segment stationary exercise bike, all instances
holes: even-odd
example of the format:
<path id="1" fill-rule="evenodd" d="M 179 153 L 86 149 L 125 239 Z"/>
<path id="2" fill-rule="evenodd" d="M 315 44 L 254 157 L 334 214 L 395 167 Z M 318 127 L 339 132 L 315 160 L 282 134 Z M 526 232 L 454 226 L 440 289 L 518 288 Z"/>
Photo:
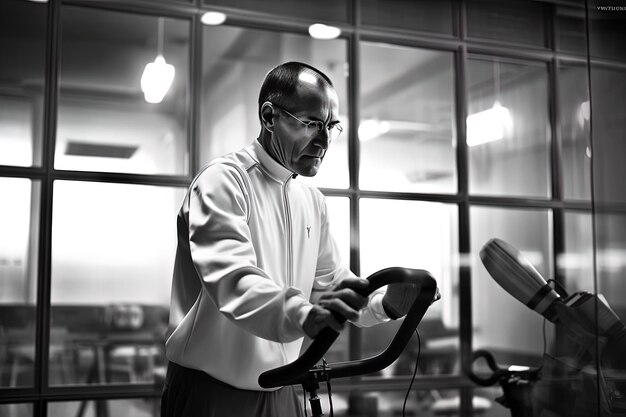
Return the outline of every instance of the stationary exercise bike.
<path id="1" fill-rule="evenodd" d="M 567 341 L 567 350 L 554 356 L 544 353 L 543 364 L 539 367 L 518 366 L 505 368 L 499 366 L 491 353 L 480 349 L 473 354 L 472 364 L 484 359 L 492 372 L 489 376 L 478 375 L 472 369 L 467 376 L 480 386 L 489 386 L 500 383 L 504 395 L 495 400 L 511 410 L 511 417 L 562 416 L 573 417 L 595 415 L 598 409 L 602 410 L 602 415 L 626 416 L 626 327 L 602 295 L 581 291 L 568 295 L 562 286 L 556 292 L 516 247 L 495 237 L 485 244 L 479 254 L 485 267 L 495 281 L 512 296 L 553 323 Z"/>
<path id="2" fill-rule="evenodd" d="M 369 285 L 366 289 L 359 292 L 364 296 L 368 296 L 375 290 L 386 285 L 396 283 L 408 283 L 415 284 L 421 289 L 393 339 L 385 350 L 377 355 L 369 358 L 345 362 L 318 365 L 324 355 L 340 334 L 329 327 L 323 329 L 304 353 L 292 363 L 264 372 L 258 377 L 259 385 L 264 388 L 272 388 L 290 385 L 302 385 L 306 396 L 308 392 L 313 417 L 323 416 L 320 400 L 317 394 L 320 382 L 328 382 L 334 378 L 341 378 L 377 372 L 388 366 L 398 358 L 406 346 L 436 294 L 437 286 L 436 282 L 429 272 L 423 270 L 395 267 L 391 267 L 377 272 L 368 277 Z"/>

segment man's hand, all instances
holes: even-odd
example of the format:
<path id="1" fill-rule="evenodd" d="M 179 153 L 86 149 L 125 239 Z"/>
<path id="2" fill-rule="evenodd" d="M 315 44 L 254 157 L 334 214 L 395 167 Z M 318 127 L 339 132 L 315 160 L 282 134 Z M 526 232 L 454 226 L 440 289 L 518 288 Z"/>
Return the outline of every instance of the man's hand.
<path id="1" fill-rule="evenodd" d="M 319 300 L 313 307 L 307 316 L 303 324 L 303 329 L 306 335 L 314 339 L 320 331 L 325 327 L 330 327 L 339 333 L 343 328 L 345 323 L 339 319 L 343 318 L 354 321 L 359 318 L 359 312 L 367 303 L 368 298 L 359 294 L 356 290 L 364 290 L 368 287 L 369 283 L 366 279 L 358 278 L 346 278 L 338 283 L 330 289 L 322 294 Z"/>
<path id="2" fill-rule="evenodd" d="M 383 307 L 388 317 L 394 320 L 404 316 L 407 314 L 420 292 L 420 288 L 417 284 L 403 283 L 397 283 L 393 284 L 389 284 L 382 301 Z M 430 304 L 441 298 L 438 287 Z"/>

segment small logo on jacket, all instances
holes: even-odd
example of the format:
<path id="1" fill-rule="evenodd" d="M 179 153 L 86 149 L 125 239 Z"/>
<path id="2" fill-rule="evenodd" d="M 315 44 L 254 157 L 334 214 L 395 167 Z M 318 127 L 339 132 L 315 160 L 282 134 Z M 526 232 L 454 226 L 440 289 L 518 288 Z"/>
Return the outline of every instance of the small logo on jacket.
<path id="1" fill-rule="evenodd" d="M 310 238 L 310 234 L 311 226 L 309 225 L 310 226 L 306 226 L 307 234 L 307 238 Z"/>

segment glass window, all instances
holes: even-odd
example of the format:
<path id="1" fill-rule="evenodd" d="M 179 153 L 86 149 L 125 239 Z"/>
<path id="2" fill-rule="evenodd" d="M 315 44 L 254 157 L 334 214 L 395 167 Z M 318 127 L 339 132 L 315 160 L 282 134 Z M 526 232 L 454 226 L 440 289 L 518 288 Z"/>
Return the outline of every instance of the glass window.
<path id="1" fill-rule="evenodd" d="M 590 123 L 591 110 L 589 98 L 587 67 L 566 65 L 559 68 L 559 96 L 561 143 L 561 158 L 563 193 L 564 198 L 590 201 L 591 196 L 591 150 Z"/>
<path id="2" fill-rule="evenodd" d="M 456 189 L 456 158 L 455 153 L 456 135 L 455 122 L 453 57 L 452 53 L 363 42 L 361 46 L 361 77 L 360 94 L 361 118 L 358 130 L 360 145 L 360 188 L 387 191 L 420 192 L 439 192 L 454 193 Z"/>
<path id="3" fill-rule="evenodd" d="M 618 402 L 623 399 L 626 388 L 626 378 L 623 373 L 626 368 L 626 358 L 624 354 L 624 331 L 623 327 L 626 322 L 626 302 L 623 297 L 626 292 L 626 239 L 626 213 L 595 211 L 596 252 L 597 292 L 602 295 L 604 302 L 598 304 L 600 310 L 598 314 L 599 326 L 600 366 L 603 386 L 601 392 L 603 400 L 608 401 L 609 407 L 619 407 Z M 607 314 L 609 310 L 613 310 L 611 314 Z"/>
<path id="4" fill-rule="evenodd" d="M 547 197 L 551 194 L 549 141 L 551 140 L 548 107 L 548 81 L 546 66 L 515 63 L 506 63 L 496 60 L 475 58 L 468 61 L 468 93 L 467 142 L 469 149 L 469 185 L 471 194 Z"/>
<path id="5" fill-rule="evenodd" d="M 549 6 L 541 3 L 515 0 L 506 1 L 490 0 L 467 0 L 467 32 L 469 37 L 509 42 L 538 47 L 546 47 L 545 19 L 547 14 L 546 8 Z"/>
<path id="6" fill-rule="evenodd" d="M 595 58 L 609 59 L 623 62 L 626 61 L 626 48 L 621 40 L 626 39 L 626 25 L 624 25 L 624 5 L 610 2 L 604 3 L 600 1 L 589 2 L 589 38 L 590 44 L 589 51 L 591 56 Z"/>
<path id="7" fill-rule="evenodd" d="M 160 398 L 141 398 L 139 399 L 94 400 L 87 399 L 80 401 L 61 402 L 57 401 L 48 403 L 47 414 L 50 417 L 83 416 L 109 416 L 146 417 L 156 417 L 160 416 Z"/>
<path id="8" fill-rule="evenodd" d="M 350 201 L 347 197 L 326 197 L 331 232 L 339 248 L 342 259 L 342 263 L 348 268 L 350 264 L 350 209 L 349 205 Z"/>
<path id="9" fill-rule="evenodd" d="M 267 1 L 245 0 L 203 0 L 206 5 L 224 6 L 230 8 L 237 8 L 246 11 L 251 11 L 260 12 L 274 17 L 281 16 L 286 16 L 304 19 L 311 21 L 318 21 L 322 23 L 335 22 L 347 22 L 349 17 L 349 12 L 350 0 L 319 0 L 315 2 L 311 2 L 306 0 L 277 0 Z"/>
<path id="10" fill-rule="evenodd" d="M 573 7 L 560 5 L 554 5 L 555 15 L 555 25 L 556 41 L 557 50 L 578 55 L 586 55 L 587 49 L 586 29 L 585 20 L 585 2 L 581 1 L 577 7 Z"/>
<path id="11" fill-rule="evenodd" d="M 614 212 L 614 213 L 602 210 L 595 213 L 596 264 L 598 279 L 599 292 L 603 293 L 613 308 L 626 320 L 626 302 L 623 296 L 626 292 L 626 281 L 624 277 L 626 273 L 626 235 L 624 232 L 626 229 L 626 214 Z"/>
<path id="12" fill-rule="evenodd" d="M 82 384 L 120 382 L 154 382 L 156 367 L 163 364 L 163 345 L 169 312 L 171 277 L 176 247 L 176 216 L 184 195 L 184 190 L 176 188 L 87 182 L 55 181 L 54 189 L 52 241 L 51 334 L 50 357 L 52 365 L 54 352 L 59 352 L 59 372 L 51 367 L 50 384 Z"/>
<path id="13" fill-rule="evenodd" d="M 626 73 L 623 69 L 605 68 L 594 64 L 591 69 L 591 113 L 593 128 L 592 140 L 593 144 L 594 172 L 593 170 L 594 192 L 593 198 L 596 204 L 626 204 L 626 194 L 623 179 L 626 174 L 626 166 L 623 161 L 626 154 L 626 141 L 623 136 L 626 131 Z"/>
<path id="14" fill-rule="evenodd" d="M 24 417 L 33 416 L 33 404 L 29 403 L 17 403 L 15 404 L 0 404 L 0 415 L 5 416 L 22 416 Z"/>
<path id="15" fill-rule="evenodd" d="M 449 0 L 443 1 L 433 0 L 416 2 L 409 0 L 361 0 L 361 13 L 363 25 L 380 26 L 389 29 L 404 29 L 414 31 L 424 31 L 451 35 L 453 32 L 453 2 Z"/>
<path id="16" fill-rule="evenodd" d="M 37 289 L 40 196 L 40 183 L 20 178 L 0 178 L 0 194 L 4 200 L 12 204 L 0 204 L 0 386 L 19 386 L 32 385 L 34 381 L 36 295 Z"/>
<path id="17" fill-rule="evenodd" d="M 55 168 L 69 170 L 184 175 L 188 170 L 187 162 L 189 67 L 189 22 L 184 20 L 147 16 L 65 6 L 61 11 L 61 34 L 60 93 L 56 139 Z M 165 61 L 157 60 L 160 55 Z"/>
<path id="18" fill-rule="evenodd" d="M 482 247 L 492 238 L 499 238 L 516 248 L 536 269 L 547 280 L 552 278 L 552 234 L 551 214 L 549 210 L 530 210 L 481 207 L 472 207 L 470 212 L 471 220 L 471 248 L 473 327 L 473 350 L 485 349 L 491 352 L 499 364 L 535 366 L 539 366 L 544 351 L 543 328 L 543 317 L 529 308 L 503 289 L 488 272 L 480 260 L 479 253 Z"/>
<path id="19" fill-rule="evenodd" d="M 332 40 L 315 40 L 307 36 L 222 26 L 214 27 L 206 26 L 204 30 L 203 47 L 203 72 L 200 150 L 201 163 L 205 164 L 214 158 L 226 153 L 237 150 L 248 145 L 258 138 L 261 127 L 258 115 L 258 97 L 261 86 L 267 72 L 283 62 L 296 61 L 309 63 L 322 71 L 332 79 L 339 97 L 339 113 L 344 131 L 332 144 L 317 175 L 312 178 L 300 178 L 319 187 L 338 188 L 347 188 L 349 184 L 348 173 L 348 142 L 349 132 L 346 61 L 346 41 L 342 39 Z"/>
<path id="20" fill-rule="evenodd" d="M 593 251 L 594 249 L 592 216 L 590 212 L 565 211 L 564 216 L 564 253 L 557 258 L 557 265 L 564 279 L 563 285 L 569 294 L 578 291 L 585 291 L 594 292 L 594 266 Z"/>
<path id="21" fill-rule="evenodd" d="M 43 126 L 43 103 L 47 17 L 47 4 L 36 3 L 17 0 L 0 1 L 0 53 L 2 60 L 0 67 L 0 165 L 29 166 L 41 164 L 41 149 Z"/>
<path id="22" fill-rule="evenodd" d="M 458 325 L 459 319 L 458 266 L 456 260 L 458 252 L 458 220 L 457 207 L 453 205 L 413 201 L 373 199 L 362 199 L 360 203 L 360 227 L 361 273 L 364 278 L 385 267 L 398 266 L 427 270 L 434 276 L 443 298 L 429 308 L 419 326 L 422 343 L 420 370 L 422 374 L 437 374 L 458 373 L 458 354 L 459 344 Z M 400 322 L 391 322 L 363 329 L 363 357 L 369 357 L 385 349 L 398 329 Z M 399 360 L 383 371 L 381 376 L 405 375 L 409 372 L 405 362 Z M 407 346 L 405 359 L 409 361 L 417 353 L 416 344 Z"/>
<path id="23" fill-rule="evenodd" d="M 350 265 L 350 220 L 349 199 L 345 197 L 326 197 L 331 232 L 339 248 L 342 259 L 342 264 L 349 269 Z M 349 359 L 349 331 L 343 331 L 325 355 L 326 362 L 332 363 L 345 361 Z"/>

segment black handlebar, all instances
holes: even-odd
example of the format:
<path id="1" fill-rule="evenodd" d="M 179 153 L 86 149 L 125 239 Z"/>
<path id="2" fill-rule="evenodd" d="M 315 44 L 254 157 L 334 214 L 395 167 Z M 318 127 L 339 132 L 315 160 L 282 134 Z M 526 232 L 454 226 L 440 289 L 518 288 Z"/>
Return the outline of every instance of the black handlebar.
<path id="1" fill-rule="evenodd" d="M 380 287 L 394 283 L 409 283 L 420 286 L 420 291 L 399 329 L 391 342 L 384 351 L 373 357 L 354 361 L 329 364 L 325 372 L 328 378 L 338 378 L 366 374 L 378 371 L 388 366 L 399 357 L 435 296 L 437 287 L 436 282 L 429 272 L 423 270 L 395 267 L 381 270 L 368 277 L 369 285 L 361 294 L 367 296 Z M 260 375 L 258 381 L 260 386 L 264 388 L 271 388 L 289 385 L 302 384 L 307 381 L 309 372 L 321 359 L 340 334 L 327 326 L 318 335 L 306 351 L 297 359 L 291 363 L 265 372 Z"/>
<path id="2" fill-rule="evenodd" d="M 500 368 L 497 364 L 495 359 L 491 353 L 483 349 L 473 352 L 472 359 L 472 364 L 479 359 L 483 358 L 492 372 L 492 374 L 485 378 L 478 376 L 471 368 L 468 373 L 468 377 L 477 384 L 483 386 L 492 386 L 502 378 L 507 376 L 509 373 L 506 369 Z"/>

